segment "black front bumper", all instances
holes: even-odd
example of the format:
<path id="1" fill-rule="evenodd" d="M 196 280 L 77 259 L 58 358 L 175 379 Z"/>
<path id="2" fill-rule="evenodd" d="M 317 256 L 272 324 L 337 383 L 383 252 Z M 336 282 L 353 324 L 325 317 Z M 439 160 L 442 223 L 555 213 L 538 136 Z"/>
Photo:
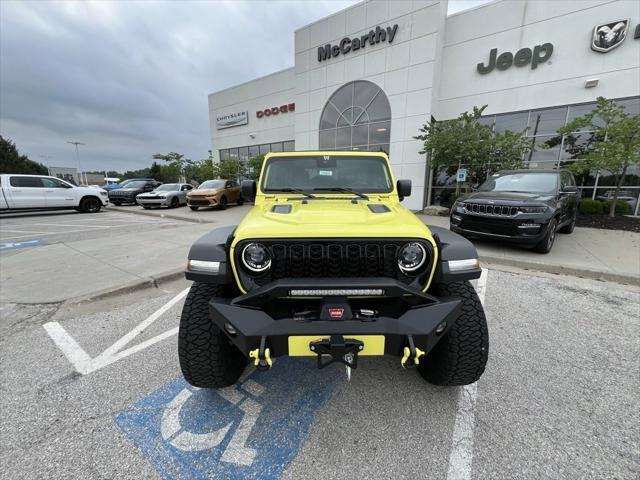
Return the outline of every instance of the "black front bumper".
<path id="1" fill-rule="evenodd" d="M 385 335 L 384 354 L 401 355 L 410 335 L 416 347 L 428 353 L 455 322 L 461 310 L 461 300 L 447 297 L 438 298 L 421 292 L 393 279 L 381 278 L 352 278 L 348 279 L 282 279 L 234 299 L 215 297 L 210 302 L 210 311 L 213 321 L 246 356 L 252 350 L 259 348 L 261 339 L 265 339 L 272 357 L 288 355 L 288 336 L 316 335 L 320 336 L 341 335 L 346 339 L 350 336 Z M 287 296 L 292 289 L 311 289 L 316 288 L 384 289 L 385 297 L 336 297 L 293 299 Z M 341 304 L 349 314 L 343 319 L 324 319 L 323 310 Z M 307 309 L 307 316 L 286 314 L 298 308 L 304 309 L 309 305 L 317 305 L 317 311 Z M 380 313 L 365 318 L 357 314 L 365 307 Z"/>
<path id="2" fill-rule="evenodd" d="M 524 245 L 536 245 L 543 239 L 546 234 L 551 215 L 521 215 L 516 218 L 505 218 L 473 215 L 454 211 L 450 216 L 450 230 L 466 237 L 497 240 Z"/>

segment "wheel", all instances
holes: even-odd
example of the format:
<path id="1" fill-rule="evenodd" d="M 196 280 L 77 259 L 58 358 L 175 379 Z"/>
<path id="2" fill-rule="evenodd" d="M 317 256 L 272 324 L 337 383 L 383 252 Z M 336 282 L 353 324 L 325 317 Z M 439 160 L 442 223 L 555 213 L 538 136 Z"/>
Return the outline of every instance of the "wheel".
<path id="1" fill-rule="evenodd" d="M 222 196 L 219 203 L 219 208 L 220 210 L 224 210 L 227 208 L 227 204 L 228 202 L 226 197 L 224 196 Z"/>
<path id="2" fill-rule="evenodd" d="M 569 224 L 564 226 L 558 230 L 561 233 L 567 234 L 571 234 L 574 230 L 576 225 L 576 220 L 577 214 L 574 214 L 573 218 Z"/>
<path id="3" fill-rule="evenodd" d="M 462 308 L 461 313 L 455 323 L 418 366 L 419 373 L 428 382 L 436 385 L 449 386 L 467 385 L 477 381 L 484 372 L 488 357 L 489 341 L 487 323 L 483 308 L 474 288 L 468 281 L 449 284 L 440 284 L 435 286 L 434 291 L 436 295 L 456 297 L 462 299 Z"/>
<path id="4" fill-rule="evenodd" d="M 170 204 L 170 208 L 177 208 L 180 206 L 180 202 L 178 198 L 177 197 L 173 197 Z"/>
<path id="5" fill-rule="evenodd" d="M 88 197 L 81 200 L 80 207 L 80 211 L 84 213 L 96 213 L 101 210 L 102 204 L 98 198 L 92 197 Z"/>
<path id="6" fill-rule="evenodd" d="M 237 205 L 240 206 L 242 206 L 244 203 L 244 199 L 241 197 L 239 197 L 237 201 Z"/>
<path id="7" fill-rule="evenodd" d="M 547 233 L 540 242 L 533 247 L 533 250 L 539 253 L 549 253 L 553 246 L 555 240 L 557 225 L 557 219 L 553 218 L 549 223 L 547 227 Z"/>
<path id="8" fill-rule="evenodd" d="M 193 211 L 197 211 L 199 207 L 197 206 L 189 206 L 189 208 Z"/>
<path id="9" fill-rule="evenodd" d="M 181 370 L 187 382 L 194 386 L 202 388 L 220 388 L 232 385 L 236 382 L 244 370 L 248 360 L 230 341 L 222 331 L 214 324 L 209 315 L 208 303 L 211 298 L 217 295 L 221 295 L 223 287 L 195 282 L 191 287 L 184 304 L 180 321 L 178 340 L 178 353 Z"/>

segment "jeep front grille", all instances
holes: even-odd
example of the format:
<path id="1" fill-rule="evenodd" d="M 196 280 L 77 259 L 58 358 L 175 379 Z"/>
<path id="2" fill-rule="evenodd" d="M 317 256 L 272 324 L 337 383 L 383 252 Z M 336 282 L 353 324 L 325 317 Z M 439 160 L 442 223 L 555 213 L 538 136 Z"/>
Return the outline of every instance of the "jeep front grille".
<path id="1" fill-rule="evenodd" d="M 347 239 L 339 241 L 318 240 L 294 241 L 254 240 L 268 247 L 272 260 L 272 267 L 261 276 L 251 275 L 243 269 L 239 256 L 243 246 L 251 241 L 240 242 L 235 248 L 235 264 L 242 274 L 240 276 L 246 287 L 247 279 L 258 285 L 263 285 L 272 281 L 284 278 L 346 278 L 369 277 L 384 277 L 397 279 L 409 284 L 416 278 L 403 275 L 399 270 L 397 264 L 397 252 L 404 244 L 415 239 L 392 240 Z M 433 249 L 429 242 L 422 241 L 428 256 L 423 272 L 431 272 L 433 260 Z"/>
<path id="2" fill-rule="evenodd" d="M 465 201 L 464 206 L 466 212 L 471 213 L 482 215 L 501 216 L 515 216 L 518 212 L 518 207 L 506 205 L 479 204 L 477 203 L 466 203 Z"/>

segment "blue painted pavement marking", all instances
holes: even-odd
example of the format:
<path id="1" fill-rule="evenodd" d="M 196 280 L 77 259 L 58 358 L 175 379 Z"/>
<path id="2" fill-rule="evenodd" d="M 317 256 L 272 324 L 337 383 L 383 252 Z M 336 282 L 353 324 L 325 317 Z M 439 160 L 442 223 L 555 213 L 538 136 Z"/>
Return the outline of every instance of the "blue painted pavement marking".
<path id="1" fill-rule="evenodd" d="M 237 385 L 220 390 L 197 389 L 187 384 L 182 377 L 163 386 L 117 415 L 114 420 L 164 479 L 184 478 L 195 479 L 277 479 L 299 450 L 312 424 L 315 415 L 328 401 L 337 382 L 344 377 L 343 368 L 332 366 L 319 371 L 315 367 L 315 359 L 303 359 L 283 357 L 277 360 L 272 369 L 266 372 L 250 371 L 241 377 Z"/>
<path id="2" fill-rule="evenodd" d="M 2 251 L 22 248 L 33 247 L 47 244 L 46 240 L 26 240 L 28 241 L 14 242 L 0 243 L 0 251 Z"/>

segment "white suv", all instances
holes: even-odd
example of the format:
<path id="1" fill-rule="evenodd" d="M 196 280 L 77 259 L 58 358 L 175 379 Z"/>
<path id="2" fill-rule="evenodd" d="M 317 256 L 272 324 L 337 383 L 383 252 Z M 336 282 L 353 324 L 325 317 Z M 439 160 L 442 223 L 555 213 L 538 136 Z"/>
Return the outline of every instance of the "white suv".
<path id="1" fill-rule="evenodd" d="M 108 195 L 106 191 L 100 188 L 88 187 L 78 187 L 58 178 L 50 176 L 32 175 L 5 174 L 0 176 L 0 211 L 6 211 L 36 209 L 75 209 L 82 212 L 95 213 L 108 204 Z"/>

